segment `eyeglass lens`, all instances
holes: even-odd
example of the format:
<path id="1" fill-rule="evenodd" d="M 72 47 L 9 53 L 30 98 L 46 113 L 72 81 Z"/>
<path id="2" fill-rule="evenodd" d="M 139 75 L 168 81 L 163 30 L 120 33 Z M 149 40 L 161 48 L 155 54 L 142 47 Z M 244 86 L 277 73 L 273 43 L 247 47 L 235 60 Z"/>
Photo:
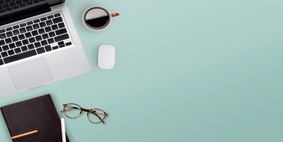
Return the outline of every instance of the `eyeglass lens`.
<path id="1" fill-rule="evenodd" d="M 110 18 L 108 12 L 107 13 L 104 9 L 100 8 L 94 8 L 92 9 L 91 9 L 87 12 L 86 13 L 84 17 L 85 21 L 85 23 L 89 26 L 93 28 L 100 29 L 106 26 L 109 22 Z"/>
<path id="2" fill-rule="evenodd" d="M 65 111 L 65 115 L 71 118 L 73 118 L 77 117 L 81 114 L 81 110 L 82 111 L 80 106 L 75 104 L 68 104 L 64 107 Z"/>
<path id="3" fill-rule="evenodd" d="M 96 123 L 100 123 L 105 117 L 105 113 L 101 111 L 103 110 L 98 109 L 91 109 L 89 113 L 88 114 L 88 118 L 91 122 Z"/>

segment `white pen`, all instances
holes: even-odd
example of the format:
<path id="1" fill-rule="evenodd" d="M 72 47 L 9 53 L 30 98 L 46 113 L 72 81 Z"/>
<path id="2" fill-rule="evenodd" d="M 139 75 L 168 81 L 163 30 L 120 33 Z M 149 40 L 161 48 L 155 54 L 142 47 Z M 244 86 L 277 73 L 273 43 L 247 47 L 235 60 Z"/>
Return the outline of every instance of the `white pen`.
<path id="1" fill-rule="evenodd" d="M 66 136 L 65 125 L 65 121 L 63 117 L 61 117 L 61 126 L 62 138 L 62 142 L 66 142 Z"/>

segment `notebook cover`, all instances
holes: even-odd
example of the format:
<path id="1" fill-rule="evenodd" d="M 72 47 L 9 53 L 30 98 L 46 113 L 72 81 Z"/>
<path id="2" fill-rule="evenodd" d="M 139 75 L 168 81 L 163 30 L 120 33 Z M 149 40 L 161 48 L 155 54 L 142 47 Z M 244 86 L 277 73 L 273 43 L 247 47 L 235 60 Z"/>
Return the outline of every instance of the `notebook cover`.
<path id="1" fill-rule="evenodd" d="M 20 102 L 2 107 L 1 110 L 5 121 L 10 133 L 11 137 L 14 136 L 35 130 L 38 130 L 38 133 L 12 140 L 15 142 L 62 142 L 61 123 L 55 107 L 51 97 L 49 94 L 43 96 Z M 66 141 L 69 142 L 68 136 Z"/>

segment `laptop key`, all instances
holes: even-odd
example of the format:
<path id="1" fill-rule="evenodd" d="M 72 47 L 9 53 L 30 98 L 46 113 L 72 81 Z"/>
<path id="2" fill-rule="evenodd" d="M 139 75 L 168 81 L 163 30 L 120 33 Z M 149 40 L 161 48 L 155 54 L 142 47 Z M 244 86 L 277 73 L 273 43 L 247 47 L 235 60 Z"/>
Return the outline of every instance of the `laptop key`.
<path id="1" fill-rule="evenodd" d="M 34 22 L 31 21 L 26 23 L 28 24 L 26 25 L 30 25 Z"/>
<path id="2" fill-rule="evenodd" d="M 22 42 L 21 41 L 17 41 L 19 42 L 16 42 L 16 46 L 18 47 L 22 46 Z"/>
<path id="3" fill-rule="evenodd" d="M 42 39 L 41 35 L 39 35 L 35 37 L 37 41 L 43 40 Z"/>
<path id="4" fill-rule="evenodd" d="M 32 34 L 33 36 L 37 36 L 38 35 L 38 31 L 32 31 Z"/>
<path id="5" fill-rule="evenodd" d="M 18 9 L 20 7 L 18 6 L 13 6 L 12 8 L 14 9 Z"/>
<path id="6" fill-rule="evenodd" d="M 60 15 L 60 13 L 58 13 L 53 15 L 56 17 L 59 17 Z"/>
<path id="7" fill-rule="evenodd" d="M 46 21 L 47 25 L 52 25 L 53 24 L 51 20 L 47 20 L 49 21 Z"/>
<path id="8" fill-rule="evenodd" d="M 67 42 L 66 45 L 67 46 L 69 46 L 73 44 L 71 42 Z"/>
<path id="9" fill-rule="evenodd" d="M 53 17 L 55 16 L 51 15 L 46 18 L 50 19 L 55 18 Z"/>
<path id="10" fill-rule="evenodd" d="M 52 28 L 53 30 L 57 30 L 58 28 L 58 26 L 57 25 L 53 25 Z"/>
<path id="11" fill-rule="evenodd" d="M 39 54 L 46 52 L 45 51 L 43 47 L 39 48 L 37 50 L 38 55 Z"/>
<path id="12" fill-rule="evenodd" d="M 58 44 L 60 48 L 65 47 L 65 45 L 63 41 L 59 42 L 58 43 Z"/>
<path id="13" fill-rule="evenodd" d="M 7 37 L 9 37 L 13 36 L 12 32 L 8 32 L 6 33 Z"/>
<path id="14" fill-rule="evenodd" d="M 12 37 L 13 42 L 17 42 L 19 40 L 17 36 L 13 36 L 15 37 Z"/>
<path id="15" fill-rule="evenodd" d="M 64 29 L 62 29 L 55 31 L 56 35 L 60 35 L 68 32 L 67 31 L 64 27 Z"/>
<path id="16" fill-rule="evenodd" d="M 8 55 L 8 53 L 7 52 L 3 52 L 1 53 L 2 57 L 7 57 Z"/>
<path id="17" fill-rule="evenodd" d="M 46 19 L 48 18 L 44 17 L 39 20 L 43 21 L 48 20 Z"/>
<path id="18" fill-rule="evenodd" d="M 68 34 L 63 34 L 65 35 L 61 35 L 54 38 L 56 42 L 64 40 L 69 38 Z"/>
<path id="19" fill-rule="evenodd" d="M 19 60 L 30 57 L 36 55 L 36 51 L 35 50 L 31 50 L 17 55 L 16 55 L 5 58 L 4 57 L 4 61 L 6 64 L 9 63 Z"/>
<path id="20" fill-rule="evenodd" d="M 11 31 L 12 29 L 12 27 L 8 27 L 10 28 L 6 28 L 6 31 Z"/>
<path id="21" fill-rule="evenodd" d="M 50 32 L 49 35 L 50 37 L 54 37 L 55 36 L 55 32 Z"/>
<path id="22" fill-rule="evenodd" d="M 54 39 L 53 38 L 49 38 L 51 39 L 48 39 L 48 43 L 50 44 L 54 43 Z"/>
<path id="23" fill-rule="evenodd" d="M 19 25 L 21 26 L 19 27 L 23 27 L 27 25 L 24 23 Z"/>
<path id="24" fill-rule="evenodd" d="M 35 44 L 34 42 L 34 46 L 37 48 L 41 46 L 40 42 L 36 42 Z"/>
<path id="25" fill-rule="evenodd" d="M 25 28 L 21 28 L 20 31 L 21 33 L 25 33 L 26 31 L 26 29 Z"/>
<path id="26" fill-rule="evenodd" d="M 1 46 L 5 44 L 4 40 L 0 40 L 0 46 Z"/>
<path id="27" fill-rule="evenodd" d="M 45 33 L 44 29 L 40 29 L 38 30 L 39 34 L 41 34 Z"/>
<path id="28" fill-rule="evenodd" d="M 41 20 L 37 19 L 33 21 L 35 22 L 33 23 L 36 23 L 41 22 L 39 21 Z"/>
<path id="29" fill-rule="evenodd" d="M 64 23 L 60 23 L 58 24 L 59 28 L 61 28 L 65 27 Z"/>
<path id="30" fill-rule="evenodd" d="M 53 48 L 51 49 L 55 50 L 59 48 L 58 46 L 51 47 Z"/>
<path id="31" fill-rule="evenodd" d="M 13 26 L 13 29 L 18 29 L 19 27 L 19 25 L 15 25 L 17 26 Z"/>
<path id="32" fill-rule="evenodd" d="M 32 44 L 29 44 L 28 47 L 29 50 L 34 49 L 36 47 Z"/>
<path id="33" fill-rule="evenodd" d="M 15 2 L 11 2 L 9 3 L 10 7 L 12 7 L 16 6 L 16 3 Z"/>
<path id="34" fill-rule="evenodd" d="M 14 55 L 15 54 L 14 50 L 9 50 L 8 53 L 10 55 Z"/>
<path id="35" fill-rule="evenodd" d="M 4 34 L 0 34 L 0 39 L 5 39 L 6 37 L 6 35 Z"/>
<path id="36" fill-rule="evenodd" d="M 13 33 L 14 35 L 18 35 L 20 33 L 19 30 L 14 30 Z"/>
<path id="37" fill-rule="evenodd" d="M 25 34 L 26 38 L 30 38 L 32 36 L 30 32 L 29 32 Z"/>
<path id="38" fill-rule="evenodd" d="M 27 31 L 29 31 L 33 30 L 32 26 L 28 26 L 26 27 Z"/>
<path id="39" fill-rule="evenodd" d="M 40 27 L 38 26 L 40 25 L 37 24 L 33 25 L 34 30 L 35 29 L 38 29 Z"/>
<path id="40" fill-rule="evenodd" d="M 21 40 L 25 39 L 25 37 L 22 33 L 20 36 L 19 34 L 19 39 Z"/>
<path id="41" fill-rule="evenodd" d="M 22 4 L 20 4 L 19 7 L 23 7 L 27 5 L 24 3 Z"/>
<path id="42" fill-rule="evenodd" d="M 24 47 L 21 47 L 22 52 L 23 51 L 27 51 L 28 50 L 27 46 L 22 46 Z"/>
<path id="43" fill-rule="evenodd" d="M 0 65 L 3 65 L 4 63 L 2 59 L 0 59 Z"/>
<path id="44" fill-rule="evenodd" d="M 53 19 L 53 23 L 58 23 L 63 21 L 64 20 L 60 17 L 56 17 L 58 18 Z"/>
<path id="45" fill-rule="evenodd" d="M 8 45 L 4 45 L 2 48 L 4 51 L 9 50 L 9 49 Z"/>
<path id="46" fill-rule="evenodd" d="M 13 41 L 9 38 L 8 38 L 6 39 L 5 40 L 6 44 L 8 44 L 12 42 Z"/>
<path id="47" fill-rule="evenodd" d="M 16 47 L 17 46 L 13 43 L 12 43 L 10 44 L 9 45 L 10 49 L 12 49 Z"/>
<path id="48" fill-rule="evenodd" d="M 22 41 L 23 45 L 25 45 L 29 44 L 28 40 L 26 39 Z"/>
<path id="49" fill-rule="evenodd" d="M 7 8 L 6 11 L 11 11 L 13 9 L 11 8 Z"/>
<path id="50" fill-rule="evenodd" d="M 46 26 L 45 22 L 41 22 L 40 24 L 39 22 L 40 27 L 45 27 Z"/>
<path id="51" fill-rule="evenodd" d="M 50 45 L 46 45 L 48 46 L 45 46 L 45 49 L 47 52 L 52 50 Z"/>
<path id="52" fill-rule="evenodd" d="M 43 39 L 47 39 L 48 38 L 48 34 L 43 34 L 42 37 Z"/>
<path id="53" fill-rule="evenodd" d="M 15 51 L 16 54 L 21 52 L 20 48 L 16 48 Z"/>
<path id="54" fill-rule="evenodd" d="M 48 44 L 46 40 L 42 40 L 44 41 L 41 41 L 41 45 L 44 46 Z"/>
<path id="55" fill-rule="evenodd" d="M 52 30 L 51 27 L 46 27 L 45 30 L 46 32 L 50 32 Z"/>
<path id="56" fill-rule="evenodd" d="M 34 37 L 30 37 L 32 38 L 29 38 L 29 42 L 32 43 L 34 43 L 36 41 Z"/>

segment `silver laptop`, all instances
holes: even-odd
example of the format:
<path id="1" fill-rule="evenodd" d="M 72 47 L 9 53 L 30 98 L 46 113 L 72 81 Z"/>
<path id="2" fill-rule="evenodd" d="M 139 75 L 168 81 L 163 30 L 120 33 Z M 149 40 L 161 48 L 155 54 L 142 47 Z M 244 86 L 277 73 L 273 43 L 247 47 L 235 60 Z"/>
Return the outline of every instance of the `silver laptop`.
<path id="1" fill-rule="evenodd" d="M 54 82 L 79 75 L 89 71 L 90 67 L 71 17 L 68 9 L 63 0 L 0 0 L 0 97 L 31 89 L 35 88 Z"/>

